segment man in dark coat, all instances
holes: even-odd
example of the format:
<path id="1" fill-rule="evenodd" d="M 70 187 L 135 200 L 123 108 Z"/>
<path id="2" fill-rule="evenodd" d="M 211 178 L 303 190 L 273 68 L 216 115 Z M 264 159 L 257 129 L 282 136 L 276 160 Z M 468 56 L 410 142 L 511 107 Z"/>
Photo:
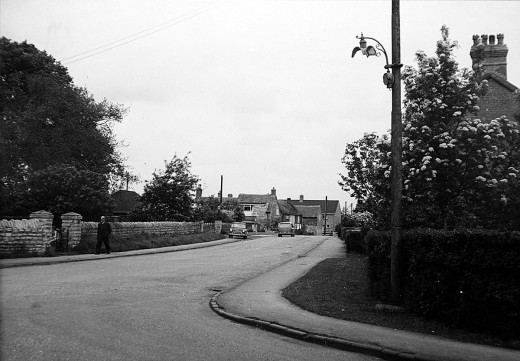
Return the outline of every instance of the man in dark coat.
<path id="1" fill-rule="evenodd" d="M 111 253 L 110 252 L 109 240 L 109 236 L 111 232 L 111 228 L 110 224 L 106 221 L 106 217 L 102 215 L 101 220 L 101 221 L 98 225 L 97 235 L 96 254 L 100 254 L 101 246 L 102 243 L 104 243 L 107 254 Z"/>

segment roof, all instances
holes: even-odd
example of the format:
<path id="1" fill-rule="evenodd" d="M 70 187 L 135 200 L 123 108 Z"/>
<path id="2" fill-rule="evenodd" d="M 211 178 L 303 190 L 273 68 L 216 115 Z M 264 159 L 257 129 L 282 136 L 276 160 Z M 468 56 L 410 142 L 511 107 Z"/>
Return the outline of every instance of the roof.
<path id="1" fill-rule="evenodd" d="M 490 73 L 485 73 L 482 78 L 482 79 L 486 79 L 486 80 L 491 78 L 504 87 L 510 91 L 513 92 L 519 89 L 518 87 L 517 87 L 501 76 L 495 73 L 489 72 Z"/>
<path id="2" fill-rule="evenodd" d="M 325 213 L 329 214 L 332 214 L 336 212 L 336 211 L 339 207 L 339 201 L 337 200 L 327 200 L 327 202 L 324 200 L 296 200 L 292 202 L 294 206 L 320 206 L 321 211 L 324 215 Z"/>
<path id="3" fill-rule="evenodd" d="M 114 212 L 126 212 L 130 213 L 134 210 L 138 200 L 139 194 L 133 191 L 121 190 L 114 192 L 111 196 L 114 200 L 115 205 Z"/>
<path id="4" fill-rule="evenodd" d="M 262 195 L 254 194 L 239 194 L 238 198 L 237 199 L 239 203 L 244 204 L 266 204 L 271 202 L 271 194 L 260 194 Z"/>
<path id="5" fill-rule="evenodd" d="M 302 214 L 303 218 L 317 218 L 321 213 L 321 207 L 318 205 L 312 206 L 308 206 L 296 204 L 294 204 L 294 207 Z"/>
<path id="6" fill-rule="evenodd" d="M 285 200 L 279 200 L 278 203 L 280 211 L 281 214 L 290 215 L 299 215 L 301 214 L 297 208 L 293 205 L 291 201 Z"/>

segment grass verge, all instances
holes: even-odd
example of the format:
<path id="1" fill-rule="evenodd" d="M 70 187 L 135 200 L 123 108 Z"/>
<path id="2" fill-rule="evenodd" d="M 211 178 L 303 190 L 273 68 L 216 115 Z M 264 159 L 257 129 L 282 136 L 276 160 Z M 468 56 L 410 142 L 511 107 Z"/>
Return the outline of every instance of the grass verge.
<path id="1" fill-rule="evenodd" d="M 209 233 L 203 233 L 183 235 L 173 236 L 163 236 L 151 235 L 146 233 L 142 233 L 123 238 L 121 237 L 110 237 L 110 244 L 111 252 L 121 252 L 133 250 L 157 248 L 183 245 L 190 244 L 203 243 L 227 238 L 227 235 L 223 234 Z M 81 240 L 80 244 L 75 248 L 73 252 L 67 252 L 67 254 L 83 254 L 94 253 L 97 241 L 94 237 L 90 237 Z M 101 251 L 104 252 L 104 246 L 103 244 Z"/>
<path id="2" fill-rule="evenodd" d="M 367 257 L 361 254 L 349 253 L 346 258 L 333 258 L 323 261 L 310 270 L 307 274 L 284 289 L 281 294 L 291 302 L 303 309 L 321 315 L 351 321 L 439 336 L 458 341 L 475 343 L 516 349 L 520 349 L 520 337 L 515 340 L 503 340 L 491 335 L 476 333 L 452 327 L 437 321 L 420 317 L 407 311 L 396 311 L 375 308 L 378 301 L 371 297 L 368 290 Z"/>

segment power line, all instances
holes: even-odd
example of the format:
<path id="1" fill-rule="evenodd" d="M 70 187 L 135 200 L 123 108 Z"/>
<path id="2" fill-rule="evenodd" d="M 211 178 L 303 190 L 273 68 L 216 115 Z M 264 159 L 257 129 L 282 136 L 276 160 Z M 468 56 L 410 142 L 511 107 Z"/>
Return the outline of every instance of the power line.
<path id="1" fill-rule="evenodd" d="M 193 18 L 226 1 L 216 1 L 213 3 L 195 10 L 189 11 L 186 13 L 162 23 L 149 28 L 127 36 L 117 40 L 103 45 L 63 59 L 60 61 L 64 64 L 69 64 L 94 56 L 122 46 L 140 39 L 154 34 L 169 27 L 173 26 Z M 123 41 L 127 39 L 130 40 Z"/>

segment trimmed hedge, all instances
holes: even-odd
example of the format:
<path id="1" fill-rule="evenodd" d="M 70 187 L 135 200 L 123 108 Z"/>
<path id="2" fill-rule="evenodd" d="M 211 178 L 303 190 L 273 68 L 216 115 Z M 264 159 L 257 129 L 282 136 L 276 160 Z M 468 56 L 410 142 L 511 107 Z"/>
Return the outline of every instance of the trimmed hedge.
<path id="1" fill-rule="evenodd" d="M 364 227 L 342 227 L 338 233 L 338 235 L 345 243 L 346 248 L 347 252 L 355 252 L 363 254 L 366 254 L 366 244 L 365 237 L 369 230 L 368 228 Z"/>
<path id="2" fill-rule="evenodd" d="M 520 232 L 505 232 L 481 230 L 467 230 L 449 231 L 425 229 L 418 229 L 403 232 L 402 242 L 403 246 L 404 296 L 404 306 L 421 315 L 442 320 L 455 325 L 478 331 L 484 331 L 507 338 L 520 334 Z M 372 291 L 379 298 L 388 299 L 390 292 L 390 232 L 370 231 L 366 238 L 369 263 L 369 274 Z"/>

